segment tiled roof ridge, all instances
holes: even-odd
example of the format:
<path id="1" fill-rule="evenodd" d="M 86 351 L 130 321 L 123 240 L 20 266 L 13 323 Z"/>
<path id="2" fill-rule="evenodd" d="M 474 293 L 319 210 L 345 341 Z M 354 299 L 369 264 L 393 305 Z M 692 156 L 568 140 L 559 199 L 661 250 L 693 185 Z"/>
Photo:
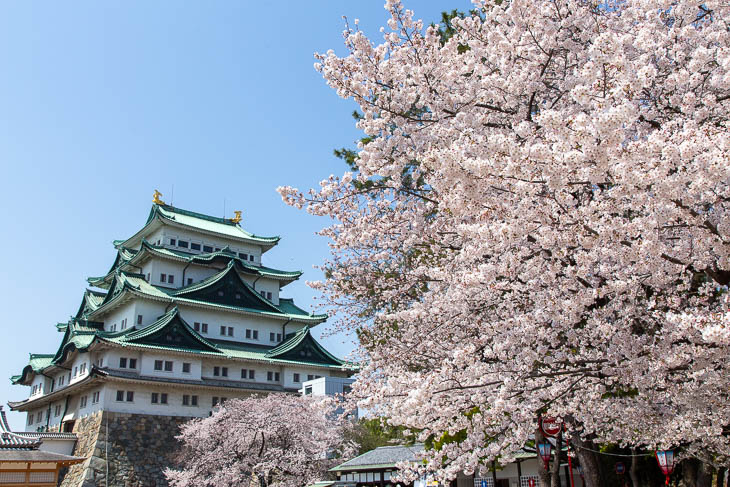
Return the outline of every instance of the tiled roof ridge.
<path id="1" fill-rule="evenodd" d="M 229 219 L 207 215 L 200 213 L 165 204 L 163 205 L 153 204 L 153 208 L 147 221 L 149 223 L 153 219 L 155 215 L 159 215 L 163 218 L 170 220 L 175 221 L 174 215 L 170 216 L 158 211 L 159 209 L 170 212 L 214 223 L 228 225 L 239 229 L 246 237 L 254 239 L 272 242 L 279 242 L 280 236 L 262 236 L 254 234 L 245 230 L 237 223 Z"/>

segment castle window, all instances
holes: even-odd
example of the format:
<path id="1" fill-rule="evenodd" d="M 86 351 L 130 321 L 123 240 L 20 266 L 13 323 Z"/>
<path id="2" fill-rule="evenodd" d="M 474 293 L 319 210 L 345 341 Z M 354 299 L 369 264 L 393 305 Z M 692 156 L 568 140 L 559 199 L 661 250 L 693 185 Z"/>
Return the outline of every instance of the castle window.
<path id="1" fill-rule="evenodd" d="M 132 369 L 136 369 L 136 364 L 137 360 L 133 358 L 130 358 L 129 361 L 129 368 Z"/>
<path id="2" fill-rule="evenodd" d="M 224 377 L 228 377 L 228 368 L 226 367 L 222 367 L 221 370 L 221 375 Z"/>
<path id="3" fill-rule="evenodd" d="M 307 395 L 311 395 L 312 393 L 312 386 L 306 386 L 304 390 L 304 394 Z"/>
<path id="4" fill-rule="evenodd" d="M 160 396 L 160 403 L 163 404 L 168 404 L 168 394 L 166 393 L 161 393 Z"/>
<path id="5" fill-rule="evenodd" d="M 194 406 L 198 406 L 198 396 L 196 395 L 192 395 L 191 398 L 191 405 Z"/>
<path id="6" fill-rule="evenodd" d="M 203 250 L 204 252 L 209 253 L 213 252 L 213 247 L 211 246 L 203 245 Z"/>
<path id="7" fill-rule="evenodd" d="M 242 260 L 247 260 L 247 254 L 243 253 L 238 253 L 239 258 L 244 259 Z"/>
<path id="8" fill-rule="evenodd" d="M 213 375 L 215 376 L 219 376 L 220 374 L 220 367 L 218 366 L 214 366 L 213 371 Z"/>
<path id="9" fill-rule="evenodd" d="M 268 296 L 266 296 L 268 300 L 272 300 L 272 296 L 273 297 L 271 292 L 267 292 L 266 295 Z"/>
<path id="10" fill-rule="evenodd" d="M 34 414 L 32 413 L 28 415 L 28 424 L 33 424 L 34 422 Z"/>
<path id="11" fill-rule="evenodd" d="M 246 329 L 245 335 L 247 339 L 250 339 L 251 337 L 251 331 L 250 329 Z"/>
<path id="12" fill-rule="evenodd" d="M 267 381 L 273 381 L 273 372 L 269 371 L 267 373 Z"/>
<path id="13" fill-rule="evenodd" d="M 293 376 L 293 382 L 298 383 L 300 382 L 300 374 L 298 373 L 294 373 Z"/>
<path id="14" fill-rule="evenodd" d="M 198 396 L 196 395 L 183 395 L 183 405 L 186 406 L 198 406 Z"/>
<path id="15" fill-rule="evenodd" d="M 143 320 L 143 315 L 139 314 L 138 316 L 137 314 L 137 324 L 140 325 L 142 324 Z"/>
<path id="16" fill-rule="evenodd" d="M 252 263 L 254 260 L 254 255 L 249 255 L 249 259 Z"/>
<path id="17" fill-rule="evenodd" d="M 182 372 L 185 373 L 190 373 L 191 371 L 191 364 L 189 363 L 183 363 L 182 366 Z"/>
<path id="18" fill-rule="evenodd" d="M 270 341 L 273 342 L 275 341 L 276 334 L 273 332 L 271 332 L 270 335 Z"/>
<path id="19" fill-rule="evenodd" d="M 246 379 L 247 377 L 247 369 L 241 369 L 241 377 L 242 379 Z"/>
<path id="20" fill-rule="evenodd" d="M 119 361 L 119 367 L 122 368 L 127 368 L 127 358 L 120 358 Z"/>
<path id="21" fill-rule="evenodd" d="M 219 402 L 219 398 L 215 396 L 213 396 L 212 399 L 212 407 L 213 407 L 217 406 Z"/>
<path id="22" fill-rule="evenodd" d="M 253 338 L 254 340 L 258 340 L 258 330 L 253 330 Z"/>
<path id="23" fill-rule="evenodd" d="M 75 378 L 77 375 L 78 371 L 78 367 L 76 366 L 75 365 L 73 372 L 73 377 Z"/>
<path id="24" fill-rule="evenodd" d="M 82 363 L 80 366 L 80 375 L 83 375 L 86 371 L 87 365 L 86 363 Z"/>
<path id="25" fill-rule="evenodd" d="M 217 252 L 221 251 L 221 248 L 217 247 L 215 249 L 216 253 Z"/>
<path id="26" fill-rule="evenodd" d="M 252 380 L 256 379 L 255 378 L 255 370 L 249 370 L 248 378 Z"/>
<path id="27" fill-rule="evenodd" d="M 158 404 L 159 400 L 159 394 L 155 392 L 151 393 L 151 403 L 154 404 Z"/>
<path id="28" fill-rule="evenodd" d="M 117 390 L 116 393 L 116 401 L 121 402 L 124 400 L 124 391 L 122 390 Z"/>
<path id="29" fill-rule="evenodd" d="M 225 336 L 226 334 L 226 327 L 224 326 L 220 326 L 220 335 Z"/>
<path id="30" fill-rule="evenodd" d="M 154 370 L 156 370 L 161 371 L 163 367 L 163 361 L 161 360 L 155 360 L 154 365 Z"/>
<path id="31" fill-rule="evenodd" d="M 228 327 L 227 332 L 228 332 L 228 336 L 233 336 L 234 331 L 233 327 Z"/>
<path id="32" fill-rule="evenodd" d="M 187 281 L 187 285 L 192 285 L 193 281 L 193 279 L 192 278 L 188 278 Z"/>
<path id="33" fill-rule="evenodd" d="M 165 273 L 161 273 L 160 280 L 160 282 L 165 283 L 167 280 L 167 275 Z"/>
<path id="34" fill-rule="evenodd" d="M 279 342 L 283 341 L 282 340 L 282 335 L 281 333 L 277 333 L 276 337 L 276 341 Z"/>
<path id="35" fill-rule="evenodd" d="M 191 243 L 190 247 L 192 250 L 196 250 L 200 251 L 201 247 L 201 245 L 197 243 Z"/>
<path id="36" fill-rule="evenodd" d="M 168 372 L 171 372 L 173 369 L 173 362 L 171 361 L 165 361 L 164 366 L 164 370 Z"/>
<path id="37" fill-rule="evenodd" d="M 307 380 L 310 381 L 314 379 L 314 375 L 310 374 L 307 376 Z"/>
<path id="38" fill-rule="evenodd" d="M 174 275 L 169 275 L 168 278 L 168 282 L 169 284 L 173 284 L 174 282 Z"/>
<path id="39" fill-rule="evenodd" d="M 101 392 L 97 391 L 92 394 L 92 403 L 98 403 L 100 398 L 100 393 Z"/>
<path id="40" fill-rule="evenodd" d="M 171 238 L 170 241 L 170 245 L 175 246 L 176 244 L 176 239 Z"/>
<path id="41" fill-rule="evenodd" d="M 127 391 L 126 394 L 126 401 L 129 402 L 133 402 L 134 398 L 134 391 Z"/>
<path id="42" fill-rule="evenodd" d="M 208 324 L 206 323 L 202 323 L 201 325 L 202 333 L 208 333 Z"/>
<path id="43" fill-rule="evenodd" d="M 178 247 L 184 248 L 188 248 L 188 243 L 189 242 L 185 241 L 178 240 Z"/>
<path id="44" fill-rule="evenodd" d="M 196 332 L 200 332 L 200 323 L 198 322 L 194 322 L 194 329 Z"/>
<path id="45" fill-rule="evenodd" d="M 80 400 L 80 408 L 84 408 L 87 406 L 88 396 L 82 396 Z"/>

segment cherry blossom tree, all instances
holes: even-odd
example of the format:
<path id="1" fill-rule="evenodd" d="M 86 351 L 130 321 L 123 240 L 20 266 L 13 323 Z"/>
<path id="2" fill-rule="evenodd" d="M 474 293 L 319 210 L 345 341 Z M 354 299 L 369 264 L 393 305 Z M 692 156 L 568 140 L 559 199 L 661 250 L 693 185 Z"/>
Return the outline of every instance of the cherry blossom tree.
<path id="1" fill-rule="evenodd" d="M 327 400 L 276 393 L 263 396 L 254 396 L 244 399 L 231 399 L 224 402 L 210 417 L 194 419 L 182 426 L 178 440 L 182 441 L 181 470 L 168 469 L 165 473 L 171 486 L 178 487 L 206 486 L 217 487 L 248 485 L 262 480 L 266 486 L 297 487 L 320 479 L 340 456 L 349 456 L 355 449 L 342 437 L 346 424 L 339 421 Z"/>
<path id="2" fill-rule="evenodd" d="M 533 434 L 538 413 L 565 418 L 575 446 L 588 439 L 649 448 L 684 445 L 690 453 L 704 452 L 715 463 L 729 464 L 730 316 L 727 287 L 730 282 L 730 136 L 730 5 L 723 1 L 649 0 L 511 0 L 474 2 L 479 14 L 452 19 L 452 34 L 444 43 L 435 26 L 427 27 L 396 0 L 386 1 L 391 17 L 378 44 L 353 25 L 343 32 L 348 54 L 322 53 L 316 66 L 339 96 L 355 100 L 363 117 L 356 123 L 366 137 L 355 162 L 357 171 L 323 181 L 319 189 L 303 193 L 291 187 L 278 188 L 286 203 L 335 219 L 321 234 L 331 239 L 332 259 L 324 266 L 326 281 L 313 283 L 342 318 L 338 326 L 357 330 L 365 366 L 354 389 L 364 407 L 377 409 L 394 424 L 412 428 L 436 447 L 427 452 L 426 467 L 447 479 L 498 459 L 506 462 Z"/>

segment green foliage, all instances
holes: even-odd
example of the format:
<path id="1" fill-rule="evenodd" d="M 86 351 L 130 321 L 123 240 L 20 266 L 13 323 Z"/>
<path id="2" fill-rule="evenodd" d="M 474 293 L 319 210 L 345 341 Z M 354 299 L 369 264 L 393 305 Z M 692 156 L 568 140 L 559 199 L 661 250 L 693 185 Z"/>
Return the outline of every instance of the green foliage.
<path id="1" fill-rule="evenodd" d="M 397 445 L 409 445 L 415 443 L 415 436 L 402 426 L 396 427 L 387 424 L 384 418 L 377 417 L 373 418 L 361 418 L 354 426 L 350 432 L 350 439 L 359 445 L 358 455 L 382 446 Z"/>

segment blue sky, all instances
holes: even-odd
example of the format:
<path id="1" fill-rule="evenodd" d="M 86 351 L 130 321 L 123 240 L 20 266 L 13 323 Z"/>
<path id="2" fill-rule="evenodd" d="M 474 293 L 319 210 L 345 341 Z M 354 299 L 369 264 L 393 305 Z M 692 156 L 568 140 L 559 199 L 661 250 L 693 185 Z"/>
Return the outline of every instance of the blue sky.
<path id="1" fill-rule="evenodd" d="M 343 16 L 360 19 L 361 28 L 375 37 L 387 18 L 382 0 L 361 0 L 263 3 L 244 1 L 113 1 L 39 2 L 0 2 L 0 229 L 1 304 L 4 311 L 0 347 L 0 403 L 23 398 L 27 392 L 22 386 L 11 386 L 7 377 L 21 371 L 30 353 L 54 353 L 61 337 L 53 325 L 76 311 L 88 276 L 106 273 L 115 255 L 111 240 L 131 236 L 145 221 L 155 187 L 170 201 L 173 184 L 175 206 L 216 215 L 241 209 L 244 228 L 257 233 L 282 235 L 282 243 L 264 257 L 267 265 L 306 271 L 303 279 L 285 288 L 285 296 L 293 297 L 305 308 L 312 306 L 314 294 L 303 281 L 320 277 L 312 267 L 327 258 L 327 241 L 313 234 L 328 222 L 285 206 L 274 189 L 281 184 L 309 188 L 330 174 L 343 172 L 343 164 L 332 156 L 332 148 L 348 145 L 359 136 L 350 116 L 354 104 L 338 98 L 313 69 L 313 52 L 334 49 L 342 54 Z M 438 20 L 442 10 L 470 8 L 467 0 L 432 1 L 406 2 L 422 19 Z M 326 346 L 342 357 L 353 348 L 350 337 L 337 336 L 323 339 Z M 13 427 L 22 428 L 22 415 L 10 414 Z"/>

